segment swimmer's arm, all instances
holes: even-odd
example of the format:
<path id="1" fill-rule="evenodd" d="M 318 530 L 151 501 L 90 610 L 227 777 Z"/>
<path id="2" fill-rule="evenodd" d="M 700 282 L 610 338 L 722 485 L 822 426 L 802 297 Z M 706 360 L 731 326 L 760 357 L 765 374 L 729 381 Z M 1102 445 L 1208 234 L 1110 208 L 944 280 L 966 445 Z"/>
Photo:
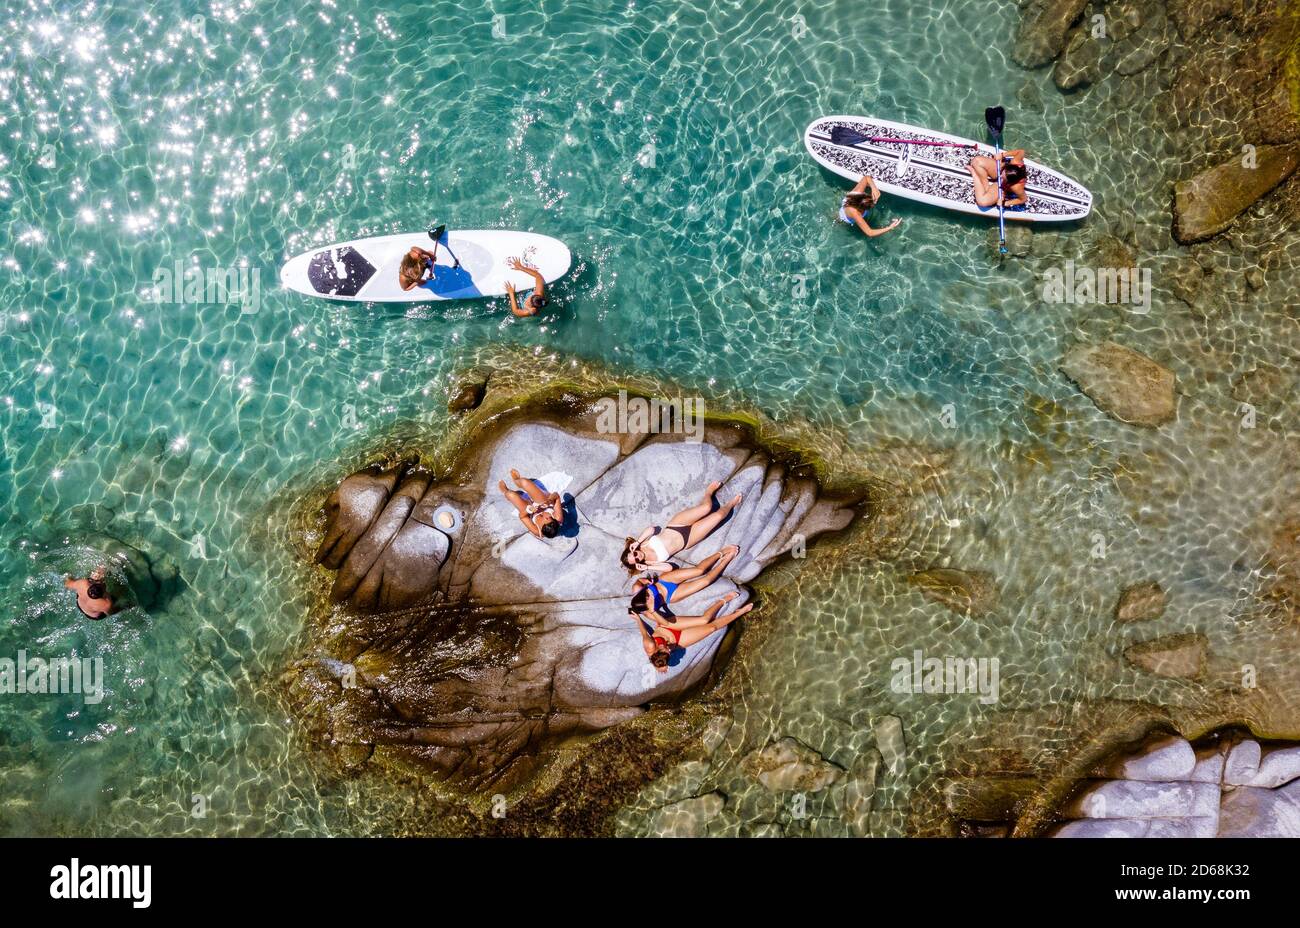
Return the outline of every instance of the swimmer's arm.
<path id="1" fill-rule="evenodd" d="M 852 217 L 856 226 L 866 235 L 873 238 L 887 233 L 895 228 L 900 224 L 901 220 L 897 219 L 893 220 L 889 225 L 878 229 L 872 228 L 859 213 L 857 216 Z"/>
<path id="2" fill-rule="evenodd" d="M 867 176 L 863 179 L 869 186 L 872 192 L 874 201 L 878 203 L 882 195 L 873 177 Z"/>

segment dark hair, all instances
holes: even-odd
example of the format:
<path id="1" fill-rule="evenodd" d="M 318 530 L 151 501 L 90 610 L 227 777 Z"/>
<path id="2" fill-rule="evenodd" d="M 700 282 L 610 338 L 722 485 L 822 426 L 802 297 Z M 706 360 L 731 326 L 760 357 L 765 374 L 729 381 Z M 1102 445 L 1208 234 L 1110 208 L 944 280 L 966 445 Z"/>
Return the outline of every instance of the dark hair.
<path id="1" fill-rule="evenodd" d="M 529 298 L 529 302 L 538 309 L 544 308 L 549 304 L 549 300 L 546 296 L 534 293 Z"/>
<path id="2" fill-rule="evenodd" d="M 649 658 L 650 662 L 657 668 L 663 668 L 668 666 L 671 656 L 671 649 L 657 649 Z"/>
<path id="3" fill-rule="evenodd" d="M 553 519 L 543 524 L 540 528 L 542 535 L 547 538 L 553 538 L 558 535 L 560 526 L 558 522 Z"/>
<path id="4" fill-rule="evenodd" d="M 105 598 L 107 591 L 106 586 L 102 581 L 96 580 L 92 580 L 88 582 L 87 591 L 88 598 L 99 600 Z"/>
<path id="5" fill-rule="evenodd" d="M 1027 173 L 1025 165 L 1014 163 L 1007 164 L 1003 171 L 1003 184 L 1004 188 L 1008 188 L 1026 179 Z"/>
<path id="6" fill-rule="evenodd" d="M 647 594 L 648 587 L 644 587 L 631 597 L 631 611 L 635 613 L 644 613 L 647 609 Z"/>
<path id="7" fill-rule="evenodd" d="M 869 189 L 861 192 L 852 192 L 846 195 L 845 200 L 845 206 L 863 210 L 869 209 L 875 205 L 874 193 Z"/>
<path id="8" fill-rule="evenodd" d="M 631 546 L 637 540 L 629 536 L 625 538 L 625 544 L 623 550 L 620 555 L 620 563 L 632 574 L 638 573 L 640 569 L 631 558 Z"/>

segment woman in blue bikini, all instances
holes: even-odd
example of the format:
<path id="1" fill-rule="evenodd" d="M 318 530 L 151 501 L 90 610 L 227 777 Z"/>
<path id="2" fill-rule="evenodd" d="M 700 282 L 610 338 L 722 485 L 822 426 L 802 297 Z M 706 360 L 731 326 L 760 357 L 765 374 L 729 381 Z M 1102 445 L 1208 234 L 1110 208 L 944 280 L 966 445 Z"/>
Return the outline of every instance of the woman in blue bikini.
<path id="1" fill-rule="evenodd" d="M 896 228 L 901 224 L 901 219 L 895 219 L 888 225 L 882 228 L 874 228 L 867 223 L 866 216 L 880 200 L 882 194 L 871 176 L 864 176 L 852 190 L 843 198 L 838 215 L 839 220 L 847 224 L 858 228 L 869 237 L 878 237 Z"/>
<path id="2" fill-rule="evenodd" d="M 737 545 L 727 545 L 716 553 L 705 558 L 696 566 L 676 568 L 661 574 L 652 574 L 634 581 L 630 612 L 650 622 L 661 621 L 673 624 L 676 619 L 669 606 L 674 599 L 683 600 L 706 588 L 716 581 L 726 567 L 740 551 Z"/>

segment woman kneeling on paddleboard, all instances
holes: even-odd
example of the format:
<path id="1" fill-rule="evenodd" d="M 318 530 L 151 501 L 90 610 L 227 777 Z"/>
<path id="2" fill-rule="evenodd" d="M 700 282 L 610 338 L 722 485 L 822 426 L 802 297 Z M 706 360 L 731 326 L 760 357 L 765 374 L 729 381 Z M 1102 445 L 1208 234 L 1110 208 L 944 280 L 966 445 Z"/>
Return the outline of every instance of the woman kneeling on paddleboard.
<path id="1" fill-rule="evenodd" d="M 436 260 L 436 254 L 414 245 L 403 259 L 399 271 L 399 282 L 403 291 L 408 291 L 420 285 L 433 276 L 433 265 Z"/>
<path id="2" fill-rule="evenodd" d="M 884 228 L 873 228 L 866 221 L 865 217 L 880 200 L 881 194 L 873 179 L 869 176 L 865 176 L 842 200 L 838 216 L 839 220 L 847 224 L 856 226 L 869 237 L 875 237 L 887 233 L 900 225 L 901 220 L 896 219 Z"/>
<path id="3" fill-rule="evenodd" d="M 1002 192 L 1001 198 L 1004 209 L 1014 208 L 1028 202 L 1025 190 L 1027 171 L 1024 161 L 1025 150 L 1019 149 L 1002 152 L 1003 164 L 1001 172 Z M 997 205 L 1000 199 L 997 188 L 998 166 L 993 157 L 981 155 L 972 159 L 968 167 L 974 181 L 976 203 L 984 209 Z"/>

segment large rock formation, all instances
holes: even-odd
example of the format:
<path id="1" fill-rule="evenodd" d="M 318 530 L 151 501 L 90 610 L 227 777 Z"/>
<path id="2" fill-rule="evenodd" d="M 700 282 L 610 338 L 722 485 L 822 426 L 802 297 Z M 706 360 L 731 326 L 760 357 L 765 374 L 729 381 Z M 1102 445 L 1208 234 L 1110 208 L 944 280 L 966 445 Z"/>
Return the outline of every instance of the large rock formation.
<path id="1" fill-rule="evenodd" d="M 1223 738 L 1198 749 L 1179 736 L 1157 737 L 1129 755 L 1111 760 L 1097 776 L 1085 781 L 1061 811 L 1067 822 L 1054 830 L 1055 837 L 1300 837 L 1300 745 L 1262 745 L 1254 739 Z"/>
<path id="2" fill-rule="evenodd" d="M 618 562 L 625 538 L 698 502 L 709 481 L 723 482 L 718 501 L 743 493 L 744 501 L 712 536 L 682 556 L 692 563 L 731 543 L 741 551 L 714 586 L 672 606 L 681 615 L 697 614 L 728 591 L 741 594 L 724 611 L 736 609 L 749 597 L 743 585 L 789 552 L 802 557 L 804 545 L 820 533 L 846 528 L 857 512 L 848 499 L 827 498 L 814 477 L 782 465 L 738 424 L 705 424 L 695 441 L 682 433 L 609 433 L 603 426 L 608 405 L 570 401 L 547 411 L 519 411 L 484 422 L 440 478 L 412 459 L 364 469 L 344 479 L 328 500 L 316 561 L 336 572 L 330 598 L 341 606 L 316 657 L 299 662 L 294 697 L 324 728 L 321 737 L 359 757 L 376 748 L 469 783 L 513 781 L 529 773 L 548 746 L 568 736 L 599 730 L 635 717 L 651 702 L 680 700 L 703 683 L 727 634 L 717 634 L 683 651 L 666 674 L 657 673 L 644 656 L 639 632 L 627 611 L 632 579 Z M 563 496 L 567 518 L 561 536 L 543 542 L 527 532 L 496 486 L 514 467 Z M 763 621 L 759 610 L 742 621 Z"/>

